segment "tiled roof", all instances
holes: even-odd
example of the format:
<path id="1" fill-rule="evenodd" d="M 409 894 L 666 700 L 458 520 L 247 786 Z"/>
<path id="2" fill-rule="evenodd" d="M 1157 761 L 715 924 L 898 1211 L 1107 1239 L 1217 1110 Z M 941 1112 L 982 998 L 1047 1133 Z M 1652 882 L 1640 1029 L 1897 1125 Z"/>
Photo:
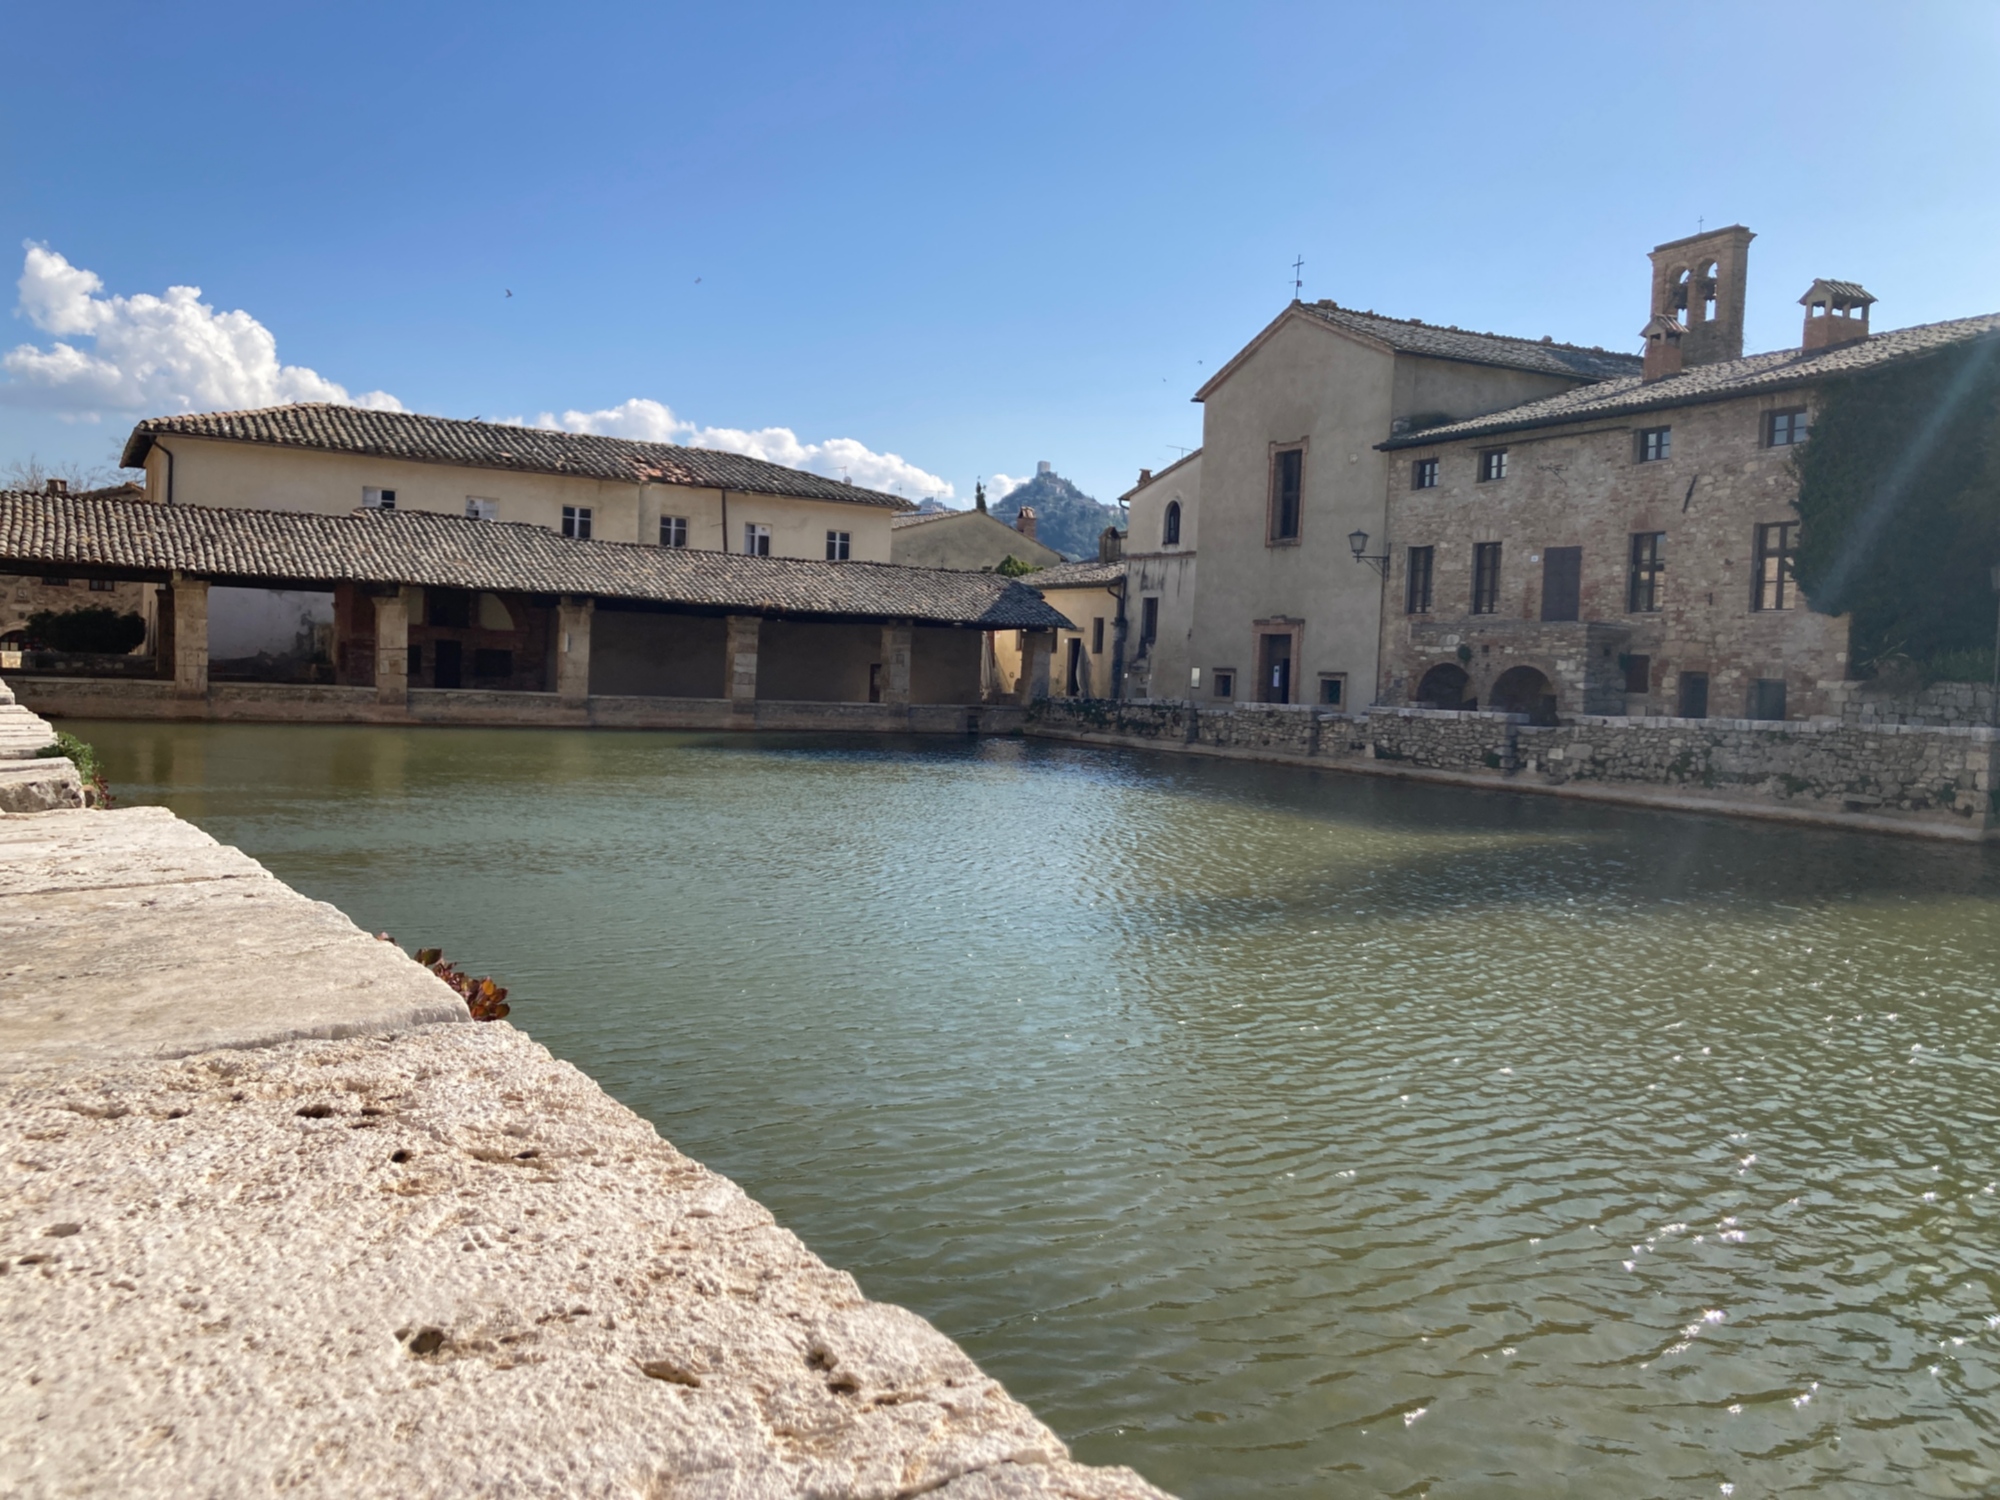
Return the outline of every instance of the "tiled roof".
<path id="1" fill-rule="evenodd" d="M 1799 301 L 1803 306 L 1823 296 L 1835 299 L 1844 299 L 1850 303 L 1859 302 L 1873 303 L 1878 300 L 1857 283 L 1822 278 L 1816 280 Z"/>
<path id="2" fill-rule="evenodd" d="M 634 600 L 765 615 L 831 616 L 1005 629 L 1068 628 L 1068 621 L 1031 589 L 996 575 L 866 563 L 754 557 L 626 543 L 570 540 L 542 527 L 407 511 L 362 511 L 338 515 L 179 506 L 0 490 L 0 572 L 92 569 L 157 576 L 176 571 L 225 583 L 331 586 L 340 582 L 369 582 Z"/>
<path id="3" fill-rule="evenodd" d="M 124 467 L 141 467 L 155 436 L 180 434 L 194 437 L 619 482 L 685 485 L 878 506 L 899 511 L 914 509 L 912 501 L 743 455 L 716 450 L 319 403 L 299 403 L 247 411 L 198 413 L 148 419 L 135 426 L 120 461 Z"/>
<path id="4" fill-rule="evenodd" d="M 1424 446 L 1575 421 L 1592 420 L 1791 388 L 1930 353 L 1973 339 L 2000 333 L 2000 313 L 1890 331 L 1826 349 L 1807 351 L 1794 348 L 1698 366 L 1648 384 L 1633 376 L 1581 388 L 1469 420 L 1394 436 L 1377 447 L 1391 449 Z"/>
<path id="5" fill-rule="evenodd" d="M 1122 578 L 1125 570 L 1122 562 L 1102 562 L 1091 560 L 1053 565 L 1023 576 L 1021 581 L 1038 590 L 1106 586 Z"/>
<path id="6" fill-rule="evenodd" d="M 1298 304 L 1300 310 L 1331 324 L 1381 341 L 1402 352 L 1472 363 L 1501 366 L 1574 379 L 1598 381 L 1639 373 L 1641 357 L 1607 350 L 1446 327 L 1343 308 L 1330 301 Z"/>
<path id="7" fill-rule="evenodd" d="M 965 516 L 977 512 L 960 510 L 941 510 L 925 512 L 904 514 L 893 517 L 890 524 L 893 529 L 902 529 L 929 522 Z"/>

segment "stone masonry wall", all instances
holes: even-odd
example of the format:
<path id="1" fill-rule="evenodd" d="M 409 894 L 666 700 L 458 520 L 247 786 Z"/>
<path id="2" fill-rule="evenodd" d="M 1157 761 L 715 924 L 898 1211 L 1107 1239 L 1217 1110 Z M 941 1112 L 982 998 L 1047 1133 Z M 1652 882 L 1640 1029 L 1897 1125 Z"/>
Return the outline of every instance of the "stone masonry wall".
<path id="1" fill-rule="evenodd" d="M 1772 814 L 1949 837 L 1982 837 L 1999 822 L 1995 794 L 2000 785 L 2000 731 L 1988 728 L 1846 723 L 1840 720 L 1774 721 L 1576 716 L 1552 726 L 1534 725 L 1525 715 L 1377 707 L 1357 716 L 1248 705 L 1194 710 L 1186 702 L 1127 703 L 1044 701 L 1029 710 L 1028 734 L 1163 747 L 1509 788 L 1756 814 Z"/>

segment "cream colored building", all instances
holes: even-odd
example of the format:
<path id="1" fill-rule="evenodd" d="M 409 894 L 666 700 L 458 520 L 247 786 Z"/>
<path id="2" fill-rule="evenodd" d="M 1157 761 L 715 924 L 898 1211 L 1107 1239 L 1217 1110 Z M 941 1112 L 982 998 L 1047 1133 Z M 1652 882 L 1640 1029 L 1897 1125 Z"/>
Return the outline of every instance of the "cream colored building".
<path id="1" fill-rule="evenodd" d="M 1037 541 L 1033 533 L 1034 513 L 1031 508 L 1022 512 L 1023 527 L 1010 527 L 982 509 L 898 515 L 891 519 L 891 561 L 899 565 L 973 571 L 991 571 L 1010 557 L 1039 569 L 1061 563 L 1063 554 Z"/>
<path id="2" fill-rule="evenodd" d="M 1199 492 L 1201 558 L 1195 575 L 1186 672 L 1201 671 L 1199 699 L 1351 705 L 1370 696 L 1377 675 L 1384 581 L 1377 565 L 1357 559 L 1350 537 L 1366 536 L 1363 553 L 1379 558 L 1384 536 L 1389 457 L 1375 447 L 1392 434 L 1464 419 L 1639 370 L 1636 357 L 1530 339 L 1475 333 L 1348 310 L 1329 302 L 1292 303 L 1196 394 L 1204 409 Z M 1176 696 L 1160 675 L 1148 689 L 1155 696 Z"/>
<path id="3" fill-rule="evenodd" d="M 121 462 L 146 471 L 146 497 L 156 502 L 338 514 L 373 506 L 530 523 L 591 539 L 831 561 L 891 561 L 891 518 L 914 509 L 909 500 L 745 456 L 713 450 L 316 403 L 252 411 L 151 418 L 134 428 Z"/>
<path id="4" fill-rule="evenodd" d="M 1131 613 L 1124 673 L 1126 698 L 1182 698 L 1199 695 L 1204 685 L 1195 675 L 1190 653 L 1194 611 L 1196 551 L 1203 453 L 1198 449 L 1157 474 L 1142 469 L 1139 484 L 1119 498 L 1128 508 L 1128 526 L 1123 547 L 1128 607 Z"/>

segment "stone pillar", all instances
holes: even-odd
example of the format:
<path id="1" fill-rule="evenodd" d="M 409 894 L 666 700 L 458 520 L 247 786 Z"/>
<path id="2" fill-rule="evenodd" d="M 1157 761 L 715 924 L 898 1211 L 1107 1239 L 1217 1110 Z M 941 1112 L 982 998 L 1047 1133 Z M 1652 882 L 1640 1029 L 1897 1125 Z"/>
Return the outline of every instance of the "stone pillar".
<path id="1" fill-rule="evenodd" d="M 881 701 L 885 704 L 908 705 L 911 701 L 911 666 L 913 627 L 907 624 L 883 626 L 882 633 L 883 676 Z"/>
<path id="2" fill-rule="evenodd" d="M 733 712 L 744 714 L 754 713 L 757 690 L 758 645 L 761 619 L 754 616 L 729 616 L 726 621 L 727 630 L 724 667 L 724 688 Z"/>
<path id="3" fill-rule="evenodd" d="M 1019 703 L 1025 705 L 1050 696 L 1050 664 L 1055 632 L 1048 630 L 1030 630 L 1022 632 L 1022 652 L 1021 673 L 1017 690 Z"/>
<path id="4" fill-rule="evenodd" d="M 563 598 L 558 608 L 558 627 L 556 689 L 561 703 L 567 707 L 583 707 L 589 696 L 591 635 L 594 599 Z"/>
<path id="5" fill-rule="evenodd" d="M 375 685 L 378 704 L 406 710 L 408 703 L 408 644 L 411 589 L 400 589 L 393 594 L 375 595 L 372 600 L 375 616 Z"/>
<path id="6" fill-rule="evenodd" d="M 177 575 L 172 576 L 172 657 L 176 698 L 207 698 L 209 682 L 208 582 Z"/>

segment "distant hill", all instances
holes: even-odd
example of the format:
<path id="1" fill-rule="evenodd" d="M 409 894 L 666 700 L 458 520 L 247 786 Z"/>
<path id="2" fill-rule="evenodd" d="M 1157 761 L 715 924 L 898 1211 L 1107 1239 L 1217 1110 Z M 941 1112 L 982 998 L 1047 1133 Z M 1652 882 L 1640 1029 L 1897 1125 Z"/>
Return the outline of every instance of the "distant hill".
<path id="1" fill-rule="evenodd" d="M 991 514 L 1012 527 L 1023 505 L 1034 509 L 1037 519 L 1037 540 L 1076 561 L 1096 558 L 1101 531 L 1121 520 L 1117 508 L 1098 501 L 1080 491 L 1071 482 L 1052 472 L 1041 473 L 990 506 Z"/>

